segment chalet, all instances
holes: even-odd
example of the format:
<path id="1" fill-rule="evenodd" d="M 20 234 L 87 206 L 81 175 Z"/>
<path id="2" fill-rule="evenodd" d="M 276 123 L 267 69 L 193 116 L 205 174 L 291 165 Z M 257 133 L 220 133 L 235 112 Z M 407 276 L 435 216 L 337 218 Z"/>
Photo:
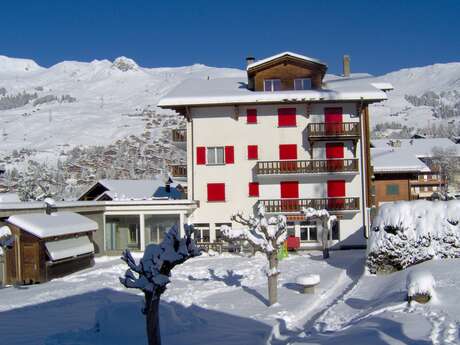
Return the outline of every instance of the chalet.
<path id="1" fill-rule="evenodd" d="M 15 238 L 14 247 L 6 252 L 6 284 L 22 284 L 39 283 L 91 266 L 95 249 L 92 239 L 92 234 L 99 228 L 97 223 L 79 214 L 70 212 L 60 212 L 49 215 L 42 213 L 32 213 L 24 215 L 12 215 L 7 220 L 7 224 Z"/>
<path id="2" fill-rule="evenodd" d="M 178 144 L 185 144 L 187 152 L 187 167 L 176 172 L 187 175 L 188 199 L 200 204 L 190 217 L 198 231 L 197 240 L 217 241 L 220 237 L 220 225 L 229 223 L 231 215 L 238 210 L 251 214 L 258 203 L 263 203 L 269 215 L 283 214 L 287 216 L 290 234 L 299 238 L 303 248 L 318 247 L 320 225 L 303 220 L 302 207 L 325 208 L 339 217 L 339 224 L 333 231 L 331 241 L 339 247 L 364 246 L 369 224 L 371 171 L 369 129 L 369 104 L 387 100 L 386 91 L 393 88 L 389 83 L 373 84 L 367 77 L 354 77 L 349 70 L 349 58 L 344 58 L 344 76 L 327 76 L 327 65 L 320 60 L 289 52 L 285 52 L 257 61 L 253 58 L 247 58 L 246 78 L 188 79 L 158 102 L 159 107 L 175 110 L 187 119 L 186 130 L 173 132 L 173 141 Z"/>
<path id="3" fill-rule="evenodd" d="M 446 191 L 448 182 L 453 183 L 456 181 L 447 181 L 446 174 L 441 171 L 436 163 L 436 149 L 447 152 L 454 157 L 460 157 L 460 147 L 447 138 L 419 138 L 417 139 L 386 139 L 372 140 L 371 157 L 372 155 L 373 177 L 374 187 L 373 192 L 376 206 L 386 202 L 405 200 L 426 199 L 431 197 L 434 192 Z"/>

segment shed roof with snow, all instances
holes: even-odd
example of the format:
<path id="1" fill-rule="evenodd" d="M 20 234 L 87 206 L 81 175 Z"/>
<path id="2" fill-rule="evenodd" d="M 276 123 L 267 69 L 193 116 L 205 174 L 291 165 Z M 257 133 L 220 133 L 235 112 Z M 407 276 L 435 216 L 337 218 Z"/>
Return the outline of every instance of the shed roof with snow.
<path id="1" fill-rule="evenodd" d="M 371 143 L 372 147 L 377 148 L 384 148 L 388 149 L 391 148 L 397 150 L 403 150 L 410 154 L 414 155 L 420 158 L 429 157 L 433 157 L 433 150 L 436 149 L 451 150 L 456 156 L 460 156 L 460 145 L 456 144 L 447 138 L 422 138 L 418 139 L 382 139 L 372 140 Z"/>
<path id="2" fill-rule="evenodd" d="M 0 193 L 0 203 L 17 203 L 21 202 L 21 201 L 17 193 Z"/>
<path id="3" fill-rule="evenodd" d="M 406 150 L 401 150 L 390 148 L 371 148 L 371 158 L 373 169 L 375 173 L 385 173 L 408 172 L 430 172 L 430 168 L 412 153 Z"/>
<path id="4" fill-rule="evenodd" d="M 39 238 L 46 238 L 86 232 L 95 231 L 98 229 L 98 224 L 94 221 L 77 213 L 69 212 L 55 212 L 50 215 L 43 213 L 39 213 L 23 214 L 10 216 L 7 220 L 8 223 L 12 224 L 33 235 Z"/>

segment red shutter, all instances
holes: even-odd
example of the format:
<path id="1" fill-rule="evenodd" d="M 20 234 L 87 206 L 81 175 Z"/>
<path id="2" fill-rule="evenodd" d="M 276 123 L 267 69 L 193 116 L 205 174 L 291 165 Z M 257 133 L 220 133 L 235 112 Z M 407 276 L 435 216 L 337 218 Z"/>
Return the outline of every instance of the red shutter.
<path id="1" fill-rule="evenodd" d="M 298 198 L 299 196 L 299 185 L 298 181 L 281 181 L 280 184 L 281 194 L 281 198 Z"/>
<path id="2" fill-rule="evenodd" d="M 285 127 L 296 126 L 296 108 L 279 108 L 278 111 L 278 126 L 281 127 Z"/>
<path id="3" fill-rule="evenodd" d="M 247 109 L 247 123 L 249 124 L 253 124 L 257 123 L 257 109 Z"/>
<path id="4" fill-rule="evenodd" d="M 342 171 L 344 162 L 343 163 L 344 153 L 344 144 L 342 143 L 327 143 L 326 146 L 326 158 L 328 159 L 327 164 L 328 170 L 331 171 Z"/>
<path id="5" fill-rule="evenodd" d="M 197 165 L 201 165 L 206 164 L 206 148 L 204 147 L 197 147 L 196 150 L 196 163 Z"/>
<path id="6" fill-rule="evenodd" d="M 336 108 L 325 108 L 325 124 L 326 134 L 330 135 L 339 134 L 342 132 L 343 113 L 342 108 L 338 107 L 334 107 Z"/>
<path id="7" fill-rule="evenodd" d="M 279 159 L 282 160 L 296 160 L 297 158 L 297 145 L 295 144 L 283 144 L 279 145 Z"/>
<path id="8" fill-rule="evenodd" d="M 232 146 L 225 146 L 225 163 L 228 164 L 233 164 L 234 162 L 234 147 Z"/>
<path id="9" fill-rule="evenodd" d="M 249 196 L 252 197 L 258 197 L 259 195 L 259 183 L 257 182 L 250 182 L 249 185 Z"/>
<path id="10" fill-rule="evenodd" d="M 258 146 L 256 145 L 248 145 L 248 151 L 247 155 L 249 160 L 257 160 L 258 158 Z"/>
<path id="11" fill-rule="evenodd" d="M 208 183 L 207 186 L 207 193 L 208 201 L 225 201 L 225 183 Z"/>
<path id="12" fill-rule="evenodd" d="M 345 197 L 345 180 L 329 180 L 327 183 L 327 194 L 329 199 L 328 202 L 328 210 L 339 210 L 344 208 L 345 200 L 342 198 Z"/>

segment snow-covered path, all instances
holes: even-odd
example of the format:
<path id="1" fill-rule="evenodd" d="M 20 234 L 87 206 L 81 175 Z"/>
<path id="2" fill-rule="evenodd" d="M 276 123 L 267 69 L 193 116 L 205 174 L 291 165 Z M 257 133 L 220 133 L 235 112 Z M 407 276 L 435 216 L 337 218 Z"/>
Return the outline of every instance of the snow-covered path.
<path id="1" fill-rule="evenodd" d="M 214 257 L 204 256 L 189 261 L 175 270 L 173 280 L 162 300 L 162 336 L 165 344 L 249 344 L 255 344 L 280 343 L 289 334 L 298 333 L 310 317 L 339 296 L 353 280 L 353 267 L 362 267 L 364 253 L 360 251 L 332 252 L 332 258 L 326 262 L 319 252 L 294 254 L 280 263 L 279 304 L 267 308 L 266 292 L 265 259 L 261 254 L 251 258 L 225 254 Z M 117 258 L 98 258 L 95 267 L 45 284 L 18 288 L 7 288 L 0 291 L 0 333 L 8 336 L 2 338 L 10 344 L 145 344 L 143 316 L 140 312 L 143 297 L 134 290 L 126 290 L 118 282 L 118 278 L 127 267 Z M 296 276 L 307 273 L 317 273 L 321 275 L 321 283 L 315 295 L 300 294 L 294 282 Z"/>

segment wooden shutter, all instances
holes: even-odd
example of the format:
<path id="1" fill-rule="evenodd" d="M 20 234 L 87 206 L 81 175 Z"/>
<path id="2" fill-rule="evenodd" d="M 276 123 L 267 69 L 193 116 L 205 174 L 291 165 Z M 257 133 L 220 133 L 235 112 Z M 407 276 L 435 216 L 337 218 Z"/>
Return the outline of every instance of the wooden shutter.
<path id="1" fill-rule="evenodd" d="M 252 197 L 258 197 L 259 195 L 259 183 L 257 182 L 250 182 L 249 185 L 249 196 Z"/>
<path id="2" fill-rule="evenodd" d="M 257 122 L 257 109 L 247 109 L 247 123 L 250 124 L 256 124 Z"/>
<path id="3" fill-rule="evenodd" d="M 342 108 L 338 107 L 333 107 L 335 108 L 325 108 L 325 126 L 326 134 L 329 135 L 334 135 L 341 134 L 342 130 L 343 115 L 343 111 Z"/>
<path id="4" fill-rule="evenodd" d="M 296 160 L 297 158 L 297 145 L 295 144 L 283 144 L 279 145 L 279 159 L 282 160 Z"/>
<path id="5" fill-rule="evenodd" d="M 198 165 L 202 165 L 206 164 L 206 148 L 204 147 L 197 147 L 196 150 L 196 164 Z"/>
<path id="6" fill-rule="evenodd" d="M 344 208 L 345 203 L 345 199 L 342 198 L 345 197 L 345 180 L 329 180 L 327 183 L 327 194 L 329 199 L 328 202 L 328 210 L 340 210 Z"/>
<path id="7" fill-rule="evenodd" d="M 256 145 L 248 145 L 248 151 L 247 155 L 249 160 L 257 160 L 258 158 L 258 146 Z"/>
<path id="8" fill-rule="evenodd" d="M 326 151 L 327 165 L 328 171 L 343 171 L 344 161 L 343 162 L 344 154 L 344 144 L 342 143 L 327 143 L 326 146 Z"/>
<path id="9" fill-rule="evenodd" d="M 208 183 L 207 186 L 207 195 L 208 201 L 225 201 L 225 183 Z"/>
<path id="10" fill-rule="evenodd" d="M 297 181 L 281 181 L 280 184 L 281 194 L 281 198 L 298 198 L 299 196 L 299 182 Z"/>
<path id="11" fill-rule="evenodd" d="M 234 162 L 234 147 L 232 146 L 225 146 L 225 163 L 228 164 L 233 164 Z"/>
<path id="12" fill-rule="evenodd" d="M 296 108 L 279 108 L 278 111 L 278 126 L 281 127 L 287 127 L 296 126 Z"/>

